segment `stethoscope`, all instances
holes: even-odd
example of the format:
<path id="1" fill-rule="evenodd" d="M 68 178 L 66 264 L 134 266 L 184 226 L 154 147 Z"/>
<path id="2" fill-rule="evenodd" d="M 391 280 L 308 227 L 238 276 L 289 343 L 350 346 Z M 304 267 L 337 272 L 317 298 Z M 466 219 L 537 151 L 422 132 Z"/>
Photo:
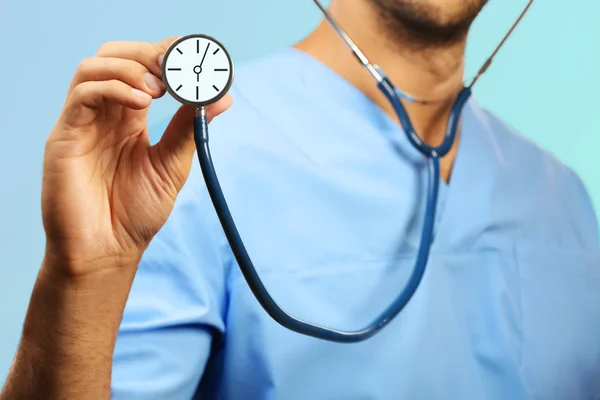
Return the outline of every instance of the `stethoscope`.
<path id="1" fill-rule="evenodd" d="M 417 290 L 423 277 L 430 253 L 440 181 L 440 159 L 450 151 L 455 141 L 460 118 L 464 107 L 471 95 L 473 86 L 488 68 L 494 57 L 522 19 L 534 1 L 529 0 L 522 12 L 490 56 L 477 73 L 471 83 L 460 91 L 452 106 L 443 141 L 439 146 L 431 146 L 421 140 L 415 131 L 402 100 L 411 103 L 430 103 L 448 100 L 426 100 L 418 99 L 396 88 L 379 67 L 371 62 L 331 16 L 318 0 L 313 0 L 329 23 L 377 83 L 378 88 L 390 102 L 409 141 L 426 159 L 428 180 L 426 208 L 421 237 L 414 268 L 406 285 L 394 302 L 366 327 L 356 331 L 345 331 L 329 328 L 301 320 L 289 314 L 276 303 L 263 284 L 248 254 L 234 222 L 223 193 L 211 158 L 206 107 L 225 95 L 233 83 L 234 69 L 232 59 L 222 44 L 210 36 L 198 34 L 190 35 L 179 39 L 171 45 L 165 55 L 162 68 L 163 79 L 170 94 L 182 103 L 196 106 L 194 136 L 201 168 L 210 197 L 236 260 L 246 281 L 257 300 L 270 317 L 283 326 L 298 333 L 329 341 L 350 343 L 366 340 L 380 331 L 402 311 Z"/>

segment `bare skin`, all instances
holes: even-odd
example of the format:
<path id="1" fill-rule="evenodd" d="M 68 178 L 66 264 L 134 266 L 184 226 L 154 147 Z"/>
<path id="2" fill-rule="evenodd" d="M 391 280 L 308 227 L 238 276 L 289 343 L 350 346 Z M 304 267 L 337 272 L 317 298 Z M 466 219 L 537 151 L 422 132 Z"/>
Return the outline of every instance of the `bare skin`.
<path id="1" fill-rule="evenodd" d="M 159 58 L 174 38 L 158 43 L 111 42 L 102 46 L 95 57 L 83 61 L 73 78 L 64 107 L 47 141 L 42 192 L 42 212 L 47 241 L 45 254 L 28 309 L 21 342 L 0 399 L 110 399 L 112 356 L 122 314 L 141 257 L 151 240 L 164 224 L 189 173 L 195 149 L 191 125 L 193 108 L 180 107 L 158 145 L 150 146 L 146 118 L 151 101 L 165 95 L 164 87 L 148 87 L 144 77 L 160 77 Z M 432 105 L 409 105 L 408 109 L 416 129 L 427 142 L 439 144 L 453 98 L 462 86 L 466 32 L 472 14 L 476 14 L 486 0 L 421 0 L 332 0 L 331 12 L 369 57 L 383 68 L 395 84 L 417 97 L 428 99 L 448 99 Z M 356 86 L 387 112 L 392 112 L 370 79 L 327 25 L 321 24 L 310 36 L 297 45 Z M 227 95 L 208 109 L 209 120 L 227 110 L 233 100 Z M 448 181 L 456 151 L 443 159 L 442 176 Z"/>

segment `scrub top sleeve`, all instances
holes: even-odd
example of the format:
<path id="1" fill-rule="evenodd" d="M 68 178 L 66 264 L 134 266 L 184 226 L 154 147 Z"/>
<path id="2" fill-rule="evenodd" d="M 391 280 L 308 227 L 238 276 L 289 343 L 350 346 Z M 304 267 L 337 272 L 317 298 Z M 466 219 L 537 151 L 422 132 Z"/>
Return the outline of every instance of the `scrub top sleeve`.
<path id="1" fill-rule="evenodd" d="M 226 304 L 227 254 L 226 242 L 204 184 L 196 159 L 190 176 L 177 199 L 175 207 L 166 224 L 152 241 L 141 262 L 128 299 L 115 348 L 112 378 L 112 399 L 188 399 L 193 397 L 204 371 L 210 353 L 212 341 L 224 333 L 224 317 Z"/>
<path id="2" fill-rule="evenodd" d="M 567 174 L 567 185 L 565 185 L 568 196 L 563 197 L 566 203 L 564 207 L 567 212 L 573 228 L 576 241 L 581 249 L 593 253 L 595 257 L 600 256 L 598 248 L 598 244 L 600 244 L 600 231 L 598 222 L 598 218 L 592 198 L 582 179 L 579 174 L 569 167 L 565 167 Z"/>

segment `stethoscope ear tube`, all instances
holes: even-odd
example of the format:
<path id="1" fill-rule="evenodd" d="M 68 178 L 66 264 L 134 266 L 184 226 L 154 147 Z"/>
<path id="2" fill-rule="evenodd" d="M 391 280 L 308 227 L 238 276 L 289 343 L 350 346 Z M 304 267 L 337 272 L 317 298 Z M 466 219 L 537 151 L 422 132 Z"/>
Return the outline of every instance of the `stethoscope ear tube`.
<path id="1" fill-rule="evenodd" d="M 442 158 L 450 151 L 455 141 L 459 123 L 462 111 L 466 103 L 472 95 L 472 91 L 470 87 L 464 87 L 459 93 L 453 104 L 447 124 L 443 142 L 438 146 L 431 146 L 421 140 L 415 130 L 405 107 L 403 106 L 396 88 L 392 84 L 384 74 L 382 80 L 378 83 L 378 87 L 385 96 L 392 106 L 395 112 L 407 138 L 413 147 L 426 157 L 435 157 Z"/>
<path id="2" fill-rule="evenodd" d="M 233 220 L 218 180 L 211 156 L 209 145 L 208 122 L 204 111 L 195 117 L 194 126 L 194 136 L 200 165 L 208 192 L 233 253 L 243 275 L 256 299 L 269 316 L 284 327 L 298 333 L 325 340 L 343 343 L 350 343 L 363 341 L 373 336 L 384 328 L 388 323 L 400 313 L 415 293 L 423 277 L 427 263 L 433 238 L 433 231 L 439 186 L 439 158 L 435 156 L 428 158 L 428 170 L 429 180 L 426 210 L 420 244 L 414 268 L 408 282 L 396 300 L 367 327 L 357 331 L 342 331 L 325 327 L 307 322 L 294 317 L 289 314 L 276 303 L 263 284 L 247 252 Z"/>

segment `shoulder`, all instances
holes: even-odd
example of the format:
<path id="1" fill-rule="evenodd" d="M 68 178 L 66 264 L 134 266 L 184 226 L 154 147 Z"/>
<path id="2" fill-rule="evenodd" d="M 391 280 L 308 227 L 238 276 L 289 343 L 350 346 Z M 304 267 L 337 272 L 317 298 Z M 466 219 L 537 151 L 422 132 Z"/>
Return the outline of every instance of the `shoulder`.
<path id="1" fill-rule="evenodd" d="M 589 194 L 581 178 L 575 171 L 553 155 L 516 130 L 500 118 L 489 111 L 475 106 L 475 113 L 481 125 L 487 132 L 491 140 L 495 158 L 502 170 L 501 179 L 504 195 L 511 197 L 515 204 L 523 205 L 531 214 L 532 219 L 536 216 L 545 221 L 538 225 L 548 229 L 558 229 L 562 231 L 557 234 L 571 237 L 584 247 L 596 248 L 599 241 L 599 229 L 596 214 Z"/>

